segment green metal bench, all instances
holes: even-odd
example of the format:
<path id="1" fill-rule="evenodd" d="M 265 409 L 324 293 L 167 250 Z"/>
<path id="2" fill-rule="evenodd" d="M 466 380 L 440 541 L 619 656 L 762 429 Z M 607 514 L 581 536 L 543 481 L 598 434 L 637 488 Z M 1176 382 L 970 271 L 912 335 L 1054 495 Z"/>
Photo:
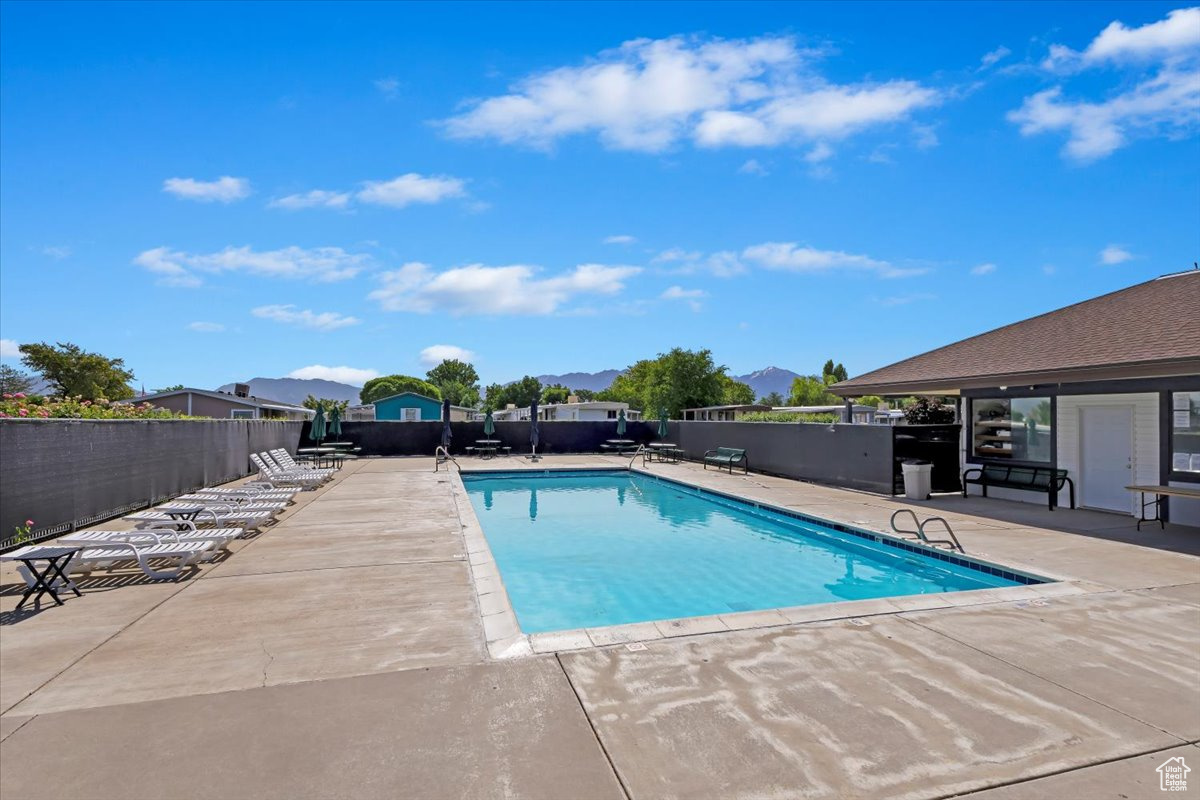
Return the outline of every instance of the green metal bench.
<path id="1" fill-rule="evenodd" d="M 988 486 L 1042 492 L 1047 492 L 1049 509 L 1054 510 L 1056 506 L 1057 496 L 1064 486 L 1069 486 L 1070 508 L 1075 509 L 1075 487 L 1066 470 L 1044 467 L 989 464 L 979 468 L 970 468 L 963 473 L 963 498 L 967 497 L 967 484 L 973 484 L 982 486 L 982 496 L 987 497 Z"/>
<path id="2" fill-rule="evenodd" d="M 718 470 L 725 466 L 732 475 L 734 464 L 740 464 L 748 475 L 748 461 L 745 449 L 740 449 L 724 447 L 720 447 L 705 452 L 703 459 L 705 469 L 711 464 L 715 465 Z"/>

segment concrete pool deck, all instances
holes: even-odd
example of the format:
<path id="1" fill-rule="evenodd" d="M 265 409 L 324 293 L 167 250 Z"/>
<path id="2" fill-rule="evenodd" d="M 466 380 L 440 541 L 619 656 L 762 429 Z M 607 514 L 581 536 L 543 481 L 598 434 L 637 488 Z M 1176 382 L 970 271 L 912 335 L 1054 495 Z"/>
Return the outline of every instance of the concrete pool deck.
<path id="1" fill-rule="evenodd" d="M 954 496 L 918 503 L 761 476 L 722 476 L 690 464 L 650 466 L 651 472 L 868 529 L 887 532 L 890 513 L 903 506 L 947 516 L 970 555 L 1065 579 L 1069 593 L 934 608 L 893 598 L 891 608 L 805 622 L 763 614 L 762 626 L 734 632 L 714 625 L 670 628 L 636 645 L 547 641 L 541 652 L 498 660 L 489 655 L 485 629 L 490 603 L 475 590 L 453 472 L 433 472 L 432 459 L 361 459 L 316 493 L 307 491 L 277 524 L 178 582 L 152 583 L 128 571 L 83 582 L 84 597 L 29 613 L 13 613 L 20 589 L 10 565 L 0 575 L 0 795 L 92 798 L 659 797 L 1127 797 L 1159 796 L 1155 767 L 1172 756 L 1200 757 L 1200 530 L 1179 527 L 1135 533 L 1131 517 Z M 624 467 L 628 458 L 552 455 L 533 465 L 521 458 L 461 461 L 465 468 Z"/>

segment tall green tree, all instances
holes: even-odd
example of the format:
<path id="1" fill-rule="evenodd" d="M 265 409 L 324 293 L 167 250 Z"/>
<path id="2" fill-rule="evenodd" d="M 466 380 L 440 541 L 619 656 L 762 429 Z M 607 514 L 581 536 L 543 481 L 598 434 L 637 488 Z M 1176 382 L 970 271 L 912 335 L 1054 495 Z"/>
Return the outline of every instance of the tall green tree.
<path id="1" fill-rule="evenodd" d="M 0 365 L 0 393 L 9 394 L 28 393 L 35 383 L 33 377 L 8 365 Z"/>
<path id="2" fill-rule="evenodd" d="M 57 346 L 41 343 L 19 345 L 24 365 L 43 376 L 61 396 L 79 396 L 89 400 L 105 399 L 112 400 L 128 399 L 134 395 L 134 391 L 128 384 L 134 377 L 133 372 L 125 368 L 123 359 L 112 359 L 96 353 L 90 353 L 71 343 L 58 342 Z"/>
<path id="3" fill-rule="evenodd" d="M 431 383 L 412 376 L 402 375 L 389 375 L 369 380 L 365 383 L 360 392 L 360 399 L 363 404 L 369 404 L 384 398 L 406 392 L 414 392 L 440 401 L 442 397 L 439 389 Z"/>
<path id="4" fill-rule="evenodd" d="M 809 406 L 838 405 L 843 402 L 841 398 L 828 391 L 828 383 L 820 377 L 813 375 L 795 377 L 793 381 L 788 404 L 794 406 Z"/>
<path id="5" fill-rule="evenodd" d="M 629 403 L 632 408 L 656 415 L 659 409 L 665 408 L 670 416 L 677 419 L 686 408 L 732 403 L 753 402 L 753 391 L 745 384 L 735 381 L 726 374 L 726 367 L 715 365 L 709 350 L 692 351 L 676 348 L 653 359 L 638 361 L 616 378 L 611 386 L 597 395 L 597 399 Z"/>
<path id="6" fill-rule="evenodd" d="M 832 359 L 828 359 L 823 368 L 822 375 L 823 380 L 828 384 L 844 381 L 848 379 L 848 374 L 846 369 L 840 362 L 835 365 Z"/>
<path id="7" fill-rule="evenodd" d="M 302 407 L 315 410 L 320 405 L 327 414 L 336 406 L 343 414 L 348 407 L 350 401 L 344 400 L 340 401 L 326 398 L 318 398 L 311 394 L 309 394 L 302 403 Z"/>
<path id="8" fill-rule="evenodd" d="M 767 405 L 773 407 L 780 407 L 784 405 L 784 397 L 777 391 L 773 391 L 768 394 L 760 398 L 758 402 L 762 405 Z"/>
<path id="9" fill-rule="evenodd" d="M 582 402 L 589 402 L 595 400 L 597 397 L 597 392 L 592 390 L 584 389 L 577 389 L 572 393 Z"/>
<path id="10" fill-rule="evenodd" d="M 753 389 L 747 384 L 736 380 L 722 373 L 722 405 L 745 405 L 754 403 L 755 398 Z"/>
<path id="11" fill-rule="evenodd" d="M 504 409 L 509 403 L 519 407 L 529 406 L 536 398 L 540 402 L 542 387 L 539 381 L 534 377 L 526 375 L 519 380 L 505 385 L 493 384 L 488 387 L 486 401 L 488 407 L 494 409 Z"/>
<path id="12" fill-rule="evenodd" d="M 426 373 L 426 377 L 429 383 L 437 387 L 441 393 L 442 398 L 449 399 L 452 404 L 465 407 L 477 407 L 480 402 L 479 376 L 472 364 L 456 359 L 446 359 Z"/>
<path id="13" fill-rule="evenodd" d="M 560 384 L 554 384 L 556 385 L 544 386 L 542 390 L 541 402 L 545 404 L 558 403 L 565 403 L 571 394 L 571 390 L 567 387 Z"/>

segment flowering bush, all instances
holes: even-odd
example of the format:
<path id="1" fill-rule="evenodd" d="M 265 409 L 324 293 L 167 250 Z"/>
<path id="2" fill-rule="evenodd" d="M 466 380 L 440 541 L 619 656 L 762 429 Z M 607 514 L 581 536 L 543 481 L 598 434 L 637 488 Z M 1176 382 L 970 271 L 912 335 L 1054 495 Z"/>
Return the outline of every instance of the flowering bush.
<path id="1" fill-rule="evenodd" d="M 12 542 L 20 544 L 28 541 L 32 538 L 30 534 L 34 523 L 32 519 L 27 519 L 24 526 L 14 526 L 15 534 Z"/>
<path id="2" fill-rule="evenodd" d="M 64 398 L 35 396 L 28 396 L 23 393 L 0 395 L 0 418 L 35 419 L 46 418 L 115 419 L 168 419 L 185 417 L 168 410 L 154 407 L 149 404 L 115 403 L 102 399 L 91 401 L 78 396 Z"/>

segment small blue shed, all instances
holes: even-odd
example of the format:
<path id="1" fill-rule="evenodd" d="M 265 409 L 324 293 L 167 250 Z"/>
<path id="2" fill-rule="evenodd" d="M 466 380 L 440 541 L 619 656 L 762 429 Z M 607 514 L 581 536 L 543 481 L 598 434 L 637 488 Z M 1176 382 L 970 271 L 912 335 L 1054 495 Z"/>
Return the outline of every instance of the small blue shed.
<path id="1" fill-rule="evenodd" d="M 375 420 L 380 421 L 440 421 L 442 413 L 441 401 L 413 392 L 405 392 L 378 400 L 373 403 L 375 410 Z"/>

